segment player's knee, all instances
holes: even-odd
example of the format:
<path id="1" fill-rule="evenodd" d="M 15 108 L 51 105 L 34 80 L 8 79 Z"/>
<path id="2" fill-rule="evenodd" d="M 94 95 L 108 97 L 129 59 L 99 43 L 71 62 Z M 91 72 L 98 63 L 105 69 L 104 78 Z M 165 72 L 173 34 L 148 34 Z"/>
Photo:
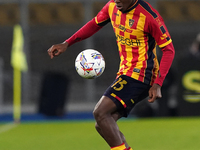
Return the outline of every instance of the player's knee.
<path id="1" fill-rule="evenodd" d="M 99 132 L 101 130 L 98 124 L 96 122 L 95 127 L 95 129 Z"/>
<path id="2" fill-rule="evenodd" d="M 104 118 L 105 118 L 106 115 L 105 112 L 98 109 L 94 109 L 93 114 L 94 117 L 97 122 L 98 122 Z"/>
<path id="3" fill-rule="evenodd" d="M 95 108 L 93 111 L 93 115 L 96 120 L 98 119 L 96 118 L 99 118 L 101 114 L 100 115 L 100 111 L 97 111 L 99 110 Z"/>
<path id="4" fill-rule="evenodd" d="M 116 111 L 117 108 L 114 102 L 109 98 L 104 96 L 105 97 L 102 97 L 100 101 L 97 104 L 94 109 L 93 114 L 94 117 L 97 122 L 97 123 L 107 118 L 112 117 L 111 114 Z"/>

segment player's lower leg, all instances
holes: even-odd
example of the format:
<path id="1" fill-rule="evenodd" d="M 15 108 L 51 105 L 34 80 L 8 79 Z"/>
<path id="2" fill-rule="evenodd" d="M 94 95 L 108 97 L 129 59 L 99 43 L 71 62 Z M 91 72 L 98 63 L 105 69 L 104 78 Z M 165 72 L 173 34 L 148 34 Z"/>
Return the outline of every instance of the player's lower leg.
<path id="1" fill-rule="evenodd" d="M 121 138 L 119 130 L 117 125 L 113 118 L 108 115 L 102 116 L 97 116 L 97 114 L 95 114 L 95 118 L 97 123 L 101 129 L 101 132 L 105 140 L 109 145 L 110 147 L 114 147 L 122 144 L 123 142 Z"/>
<path id="2" fill-rule="evenodd" d="M 116 112 L 117 108 L 115 104 L 112 100 L 107 97 L 103 96 L 99 102 L 97 104 L 95 108 L 93 113 L 96 121 L 98 125 L 101 130 L 100 132 L 103 137 L 108 144 L 112 149 L 112 147 L 117 148 L 121 148 L 118 150 L 123 150 L 121 147 L 122 143 L 126 149 L 125 144 L 123 144 L 123 141 L 121 137 L 121 133 L 120 132 L 117 124 L 115 120 L 112 116 L 113 113 Z"/>
<path id="3" fill-rule="evenodd" d="M 126 147 L 126 148 L 130 148 L 130 147 L 126 141 L 125 137 L 121 131 L 119 131 L 120 133 L 121 138 Z M 103 134 L 100 128 L 96 122 L 95 127 L 97 131 L 102 137 L 104 139 L 105 139 Z M 129 149 L 127 150 L 131 150 L 133 149 Z"/>

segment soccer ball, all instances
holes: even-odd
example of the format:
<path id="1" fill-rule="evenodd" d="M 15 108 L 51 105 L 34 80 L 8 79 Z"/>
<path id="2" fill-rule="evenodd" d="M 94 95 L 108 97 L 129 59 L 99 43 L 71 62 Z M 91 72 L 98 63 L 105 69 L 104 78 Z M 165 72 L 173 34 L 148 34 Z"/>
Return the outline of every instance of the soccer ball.
<path id="1" fill-rule="evenodd" d="M 75 67 L 78 74 L 82 77 L 88 79 L 93 79 L 98 77 L 104 72 L 105 66 L 105 61 L 101 53 L 93 49 L 87 49 L 78 54 L 78 55 L 75 61 Z"/>

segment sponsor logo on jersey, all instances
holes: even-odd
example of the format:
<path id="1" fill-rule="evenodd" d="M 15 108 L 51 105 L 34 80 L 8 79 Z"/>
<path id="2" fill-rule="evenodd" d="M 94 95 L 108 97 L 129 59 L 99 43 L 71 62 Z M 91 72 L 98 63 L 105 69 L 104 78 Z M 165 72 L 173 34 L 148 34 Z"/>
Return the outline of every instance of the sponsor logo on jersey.
<path id="1" fill-rule="evenodd" d="M 114 27 L 119 29 L 124 32 L 132 33 L 133 31 L 120 24 L 118 24 L 114 23 L 113 26 Z"/>
<path id="2" fill-rule="evenodd" d="M 141 41 L 136 39 L 125 38 L 125 37 L 120 35 L 116 35 L 116 40 L 122 44 L 124 45 L 133 46 L 138 46 L 142 43 L 139 42 Z"/>
<path id="3" fill-rule="evenodd" d="M 134 72 L 140 73 L 140 69 L 136 68 L 134 68 L 133 71 Z"/>

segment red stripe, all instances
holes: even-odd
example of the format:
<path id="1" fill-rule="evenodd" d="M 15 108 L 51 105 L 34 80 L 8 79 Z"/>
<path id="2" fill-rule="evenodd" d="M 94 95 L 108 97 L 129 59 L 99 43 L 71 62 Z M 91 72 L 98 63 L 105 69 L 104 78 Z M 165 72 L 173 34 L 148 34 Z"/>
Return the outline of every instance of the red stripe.
<path id="1" fill-rule="evenodd" d="M 124 36 L 124 32 L 123 31 L 119 31 L 119 34 L 122 36 Z"/>
<path id="2" fill-rule="evenodd" d="M 122 55 L 124 56 L 124 62 L 123 60 L 122 64 L 126 64 L 127 62 L 126 57 L 127 59 L 126 49 L 125 45 L 121 45 L 120 43 L 122 51 Z M 126 16 L 127 15 L 122 13 L 120 17 L 121 17 L 120 24 L 121 22 L 121 25 L 125 26 Z M 124 32 L 122 31 L 120 31 L 119 34 L 124 37 Z"/>
<path id="3" fill-rule="evenodd" d="M 135 69 L 136 64 L 138 61 L 139 54 L 138 53 L 138 47 L 137 49 L 133 47 L 132 48 L 132 61 L 131 59 L 132 65 L 130 69 L 127 73 L 126 75 L 129 76 L 131 76 L 133 72 L 134 67 Z M 136 36 L 132 35 L 130 35 L 130 39 L 136 39 Z"/>
<path id="4" fill-rule="evenodd" d="M 136 64 L 138 61 L 139 53 L 138 52 L 138 48 L 134 47 L 132 47 L 132 55 L 133 53 L 132 58 L 132 62 L 131 60 L 132 64 L 132 65 L 130 69 L 127 73 L 126 75 L 131 76 L 133 72 L 133 70 L 136 66 Z M 132 27 L 130 28 L 132 29 L 136 29 L 139 18 L 139 15 L 137 9 L 135 9 L 134 14 L 132 19 L 134 20 L 134 23 Z M 138 38 L 134 35 L 130 35 L 130 39 L 136 39 Z"/>
<path id="5" fill-rule="evenodd" d="M 127 62 L 126 58 L 127 60 L 127 55 L 126 46 L 125 45 L 121 45 L 122 50 L 122 54 L 124 57 L 124 61 L 121 63 L 124 64 L 128 63 Z M 121 25 L 125 26 L 126 18 L 126 14 L 124 14 L 122 13 L 120 17 L 121 17 L 120 24 L 121 22 Z M 124 37 L 124 32 L 122 31 L 120 31 L 120 35 Z M 125 67 L 124 69 L 126 69 Z M 125 66 L 126 66 L 127 65 L 125 65 Z"/>
<path id="6" fill-rule="evenodd" d="M 112 13 L 112 19 L 111 20 L 115 22 L 116 20 L 117 15 L 113 13 L 117 12 L 117 8 L 115 6 Z"/>
<path id="7" fill-rule="evenodd" d="M 123 54 L 124 59 L 122 63 L 122 66 L 128 62 L 127 61 L 127 59 L 126 61 L 127 55 L 125 45 L 120 45 L 122 50 L 121 53 L 122 56 Z M 122 68 L 125 69 L 127 68 Z M 121 57 L 121 56 L 120 55 L 120 57 Z M 125 65 L 125 66 L 126 66 L 127 65 Z"/>
<path id="8" fill-rule="evenodd" d="M 120 20 L 121 25 L 125 26 L 126 18 L 126 13 L 124 14 L 122 13 L 120 17 L 121 17 L 121 22 Z"/>
<path id="9" fill-rule="evenodd" d="M 134 22 L 134 23 L 132 27 L 130 28 L 135 29 L 136 29 L 139 18 L 140 15 L 138 15 L 142 12 L 138 11 L 137 7 L 136 6 L 132 20 L 133 18 Z"/>
<path id="10" fill-rule="evenodd" d="M 147 66 L 146 61 L 145 60 L 143 63 L 143 66 L 140 71 L 139 79 L 138 80 L 143 82 L 144 80 L 145 74 L 145 70 Z M 145 42 L 146 40 L 145 45 L 145 49 L 147 52 L 148 48 L 148 41 L 147 43 L 148 39 L 144 39 Z M 139 4 L 137 8 L 139 9 L 136 9 L 135 13 L 142 13 L 140 12 L 141 8 L 140 6 L 139 8 Z M 135 22 L 137 22 L 138 24 L 139 16 L 140 15 L 136 15 L 138 16 L 136 19 L 135 17 Z M 145 58 L 147 61 L 147 55 L 146 53 Z M 145 29 L 146 27 L 146 23 L 144 27 Z M 146 37 L 145 35 L 144 37 Z"/>
<path id="11" fill-rule="evenodd" d="M 118 100 L 121 101 L 123 100 L 121 99 L 117 96 L 114 97 Z M 125 103 L 123 105 L 125 109 L 127 107 Z M 120 103 L 121 103 L 121 102 L 120 101 Z"/>

